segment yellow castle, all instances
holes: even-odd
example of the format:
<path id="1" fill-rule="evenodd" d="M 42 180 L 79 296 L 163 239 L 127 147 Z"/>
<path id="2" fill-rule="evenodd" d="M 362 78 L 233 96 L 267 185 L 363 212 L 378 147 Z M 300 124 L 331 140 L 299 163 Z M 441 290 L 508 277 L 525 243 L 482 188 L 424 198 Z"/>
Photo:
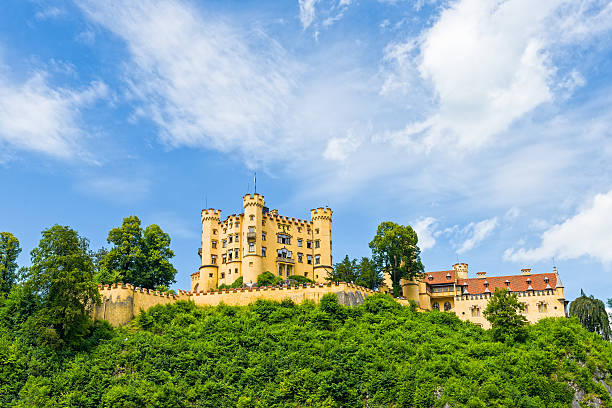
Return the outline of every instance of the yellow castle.
<path id="1" fill-rule="evenodd" d="M 332 243 L 331 234 L 332 210 L 328 208 L 319 208 L 310 210 L 311 220 L 305 220 L 279 215 L 277 209 L 269 210 L 261 194 L 248 194 L 243 197 L 244 212 L 240 214 L 233 214 L 221 221 L 221 210 L 207 209 L 201 211 L 202 233 L 201 247 L 198 251 L 201 259 L 199 270 L 191 275 L 191 292 L 196 293 L 217 289 L 221 284 L 230 285 L 242 276 L 244 284 L 256 283 L 258 275 L 266 271 L 271 272 L 285 279 L 294 275 L 304 276 L 318 283 L 326 282 L 326 278 L 332 270 Z"/>
<path id="2" fill-rule="evenodd" d="M 518 296 L 519 301 L 523 303 L 525 307 L 524 315 L 531 324 L 545 317 L 566 317 L 566 307 L 568 302 L 565 300 L 564 287 L 555 267 L 552 273 L 532 273 L 530 269 L 522 269 L 520 275 L 498 276 L 487 276 L 486 272 L 477 272 L 477 278 L 468 278 L 468 263 L 456 263 L 451 270 L 426 272 L 418 279 L 401 281 L 403 297 L 416 302 L 422 310 L 441 310 L 455 313 L 461 320 L 468 320 L 484 328 L 491 328 L 483 313 L 493 292 L 498 288 L 502 288 Z M 386 275 L 383 284 L 379 289 L 381 292 L 390 293 L 391 283 L 390 277 Z"/>

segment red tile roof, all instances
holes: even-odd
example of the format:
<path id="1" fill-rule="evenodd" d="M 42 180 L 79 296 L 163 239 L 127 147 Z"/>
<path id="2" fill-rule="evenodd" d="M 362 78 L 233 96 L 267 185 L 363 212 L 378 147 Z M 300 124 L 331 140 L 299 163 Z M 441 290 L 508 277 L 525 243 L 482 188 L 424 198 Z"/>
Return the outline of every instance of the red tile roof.
<path id="1" fill-rule="evenodd" d="M 442 271 L 426 272 L 424 276 L 425 282 L 430 285 L 439 284 L 454 284 L 456 276 L 455 270 L 450 270 L 446 271 Z M 450 278 L 447 277 L 450 275 Z"/>
<path id="2" fill-rule="evenodd" d="M 543 273 L 541 274 L 522 275 L 500 276 L 491 276 L 481 279 L 477 278 L 459 279 L 457 282 L 458 285 L 468 285 L 468 294 L 480 294 L 486 292 L 485 282 L 487 282 L 489 291 L 494 292 L 496 288 L 507 288 L 506 280 L 508 281 L 510 290 L 514 292 L 518 292 L 527 291 L 530 285 L 533 290 L 538 291 L 557 287 L 557 275 L 554 273 Z M 548 283 L 544 280 L 548 277 Z"/>

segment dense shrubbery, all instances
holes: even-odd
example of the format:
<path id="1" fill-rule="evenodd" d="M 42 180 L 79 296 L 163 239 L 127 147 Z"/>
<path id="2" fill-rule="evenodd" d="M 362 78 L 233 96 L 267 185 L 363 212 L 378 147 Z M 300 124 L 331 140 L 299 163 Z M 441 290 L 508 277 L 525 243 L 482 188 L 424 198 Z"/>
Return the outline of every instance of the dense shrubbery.
<path id="1" fill-rule="evenodd" d="M 80 348 L 60 352 L 27 345 L 8 327 L 0 328 L 0 406 L 157 407 L 363 407 L 441 407 L 447 402 L 453 407 L 570 407 L 573 394 L 568 382 L 612 405 L 606 389 L 595 380 L 597 376 L 610 378 L 612 367 L 612 346 L 597 335 L 586 331 L 576 319 L 547 319 L 527 328 L 527 338 L 523 343 L 494 342 L 489 333 L 448 313 L 436 312 L 419 313 L 399 305 L 384 295 L 369 297 L 363 305 L 352 309 L 342 307 L 332 295 L 323 298 L 320 307 L 308 302 L 298 306 L 288 300 L 281 302 L 259 301 L 249 307 L 197 307 L 187 302 L 155 307 L 140 315 L 129 328 L 113 329 L 106 324 L 96 323 Z"/>

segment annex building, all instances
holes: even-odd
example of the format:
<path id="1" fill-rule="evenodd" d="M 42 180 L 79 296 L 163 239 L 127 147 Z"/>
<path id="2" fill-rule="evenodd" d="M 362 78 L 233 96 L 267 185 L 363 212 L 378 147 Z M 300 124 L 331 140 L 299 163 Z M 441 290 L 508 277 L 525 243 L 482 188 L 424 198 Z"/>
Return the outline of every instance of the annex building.
<path id="1" fill-rule="evenodd" d="M 457 263 L 451 270 L 427 272 L 420 278 L 410 281 L 406 280 L 402 281 L 403 296 L 408 299 L 417 302 L 421 309 L 428 310 L 434 309 L 454 312 L 460 319 L 471 321 L 485 328 L 489 328 L 491 323 L 482 315 L 493 292 L 498 288 L 502 288 L 516 295 L 525 306 L 524 314 L 530 323 L 534 323 L 545 317 L 566 317 L 566 308 L 567 302 L 564 295 L 564 288 L 556 268 L 550 273 L 532 273 L 530 269 L 522 269 L 520 275 L 498 276 L 487 276 L 486 272 L 477 272 L 475 279 L 468 277 L 468 265 L 464 263 Z M 380 291 L 390 293 L 391 281 L 387 275 Z"/>
<path id="2" fill-rule="evenodd" d="M 271 210 L 267 207 L 263 196 L 259 194 L 248 194 L 243 197 L 243 212 L 221 219 L 221 210 L 207 209 L 201 211 L 202 233 L 201 247 L 198 251 L 201 260 L 199 270 L 191 275 L 191 293 L 197 293 L 216 289 L 222 284 L 230 285 L 242 276 L 244 284 L 256 283 L 258 274 L 268 271 L 285 278 L 295 275 L 303 276 L 319 283 L 326 282 L 326 278 L 332 270 L 332 239 L 331 234 L 332 210 L 328 208 L 317 208 L 310 211 L 310 220 L 279 215 L 276 209 Z"/>

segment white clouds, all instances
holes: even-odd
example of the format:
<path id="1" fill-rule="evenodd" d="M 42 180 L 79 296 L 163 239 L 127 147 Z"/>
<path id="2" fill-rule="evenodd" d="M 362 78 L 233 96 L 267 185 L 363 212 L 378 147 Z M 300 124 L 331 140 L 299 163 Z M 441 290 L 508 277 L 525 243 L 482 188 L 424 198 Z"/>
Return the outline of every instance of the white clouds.
<path id="1" fill-rule="evenodd" d="M 109 1 L 77 0 L 88 16 L 114 33 L 127 43 L 131 59 L 126 70 L 126 77 L 133 97 L 142 104 L 142 112 L 160 127 L 162 140 L 173 146 L 190 146 L 212 148 L 224 151 L 242 150 L 252 156 L 272 154 L 271 147 L 276 145 L 280 120 L 287 115 L 286 106 L 294 85 L 292 78 L 294 69 L 281 47 L 260 32 L 243 33 L 216 19 L 206 18 L 197 10 L 177 1 Z M 284 150 L 293 153 L 296 149 L 287 142 Z"/>
<path id="2" fill-rule="evenodd" d="M 492 218 L 483 220 L 477 223 L 470 223 L 464 228 L 464 232 L 470 236 L 457 248 L 457 253 L 461 254 L 470 250 L 477 246 L 489 236 L 498 225 L 498 220 L 496 216 Z"/>
<path id="3" fill-rule="evenodd" d="M 300 16 L 300 20 L 304 29 L 307 29 L 312 23 L 315 17 L 316 9 L 315 11 L 315 6 L 318 0 L 298 0 L 299 4 Z"/>
<path id="4" fill-rule="evenodd" d="M 107 88 L 105 84 L 100 82 L 94 82 L 88 88 L 79 91 L 71 89 L 55 88 L 48 84 L 45 73 L 39 72 L 33 75 L 24 84 L 17 84 L 0 75 L 0 142 L 15 148 L 39 152 L 60 158 L 68 158 L 83 152 L 82 142 L 85 132 L 80 121 L 80 110 L 107 94 Z"/>
<path id="5" fill-rule="evenodd" d="M 411 123 L 404 129 L 390 135 L 397 144 L 412 144 L 418 139 L 427 149 L 453 145 L 465 150 L 476 149 L 490 142 L 491 138 L 508 129 L 512 123 L 541 105 L 553 100 L 553 88 L 563 87 L 567 91 L 583 85 L 584 81 L 578 72 L 560 80 L 555 77 L 556 69 L 550 57 L 550 50 L 564 40 L 558 26 L 569 20 L 583 23 L 595 17 L 575 12 L 580 7 L 561 1 L 546 0 L 533 7 L 533 2 L 526 0 L 516 0 L 485 2 L 477 0 L 461 0 L 444 10 L 434 25 L 420 36 L 401 43 L 392 43 L 385 51 L 386 76 L 381 91 L 382 95 L 394 89 L 403 89 L 407 92 L 421 94 L 419 84 L 425 80 L 435 92 L 434 111 L 430 113 L 424 112 L 426 116 L 420 123 Z M 421 104 L 432 103 L 424 94 Z M 566 84 L 557 87 L 556 80 Z"/>
<path id="6" fill-rule="evenodd" d="M 412 226 L 417 234 L 419 242 L 418 243 L 419 248 L 423 251 L 430 249 L 434 247 L 436 243 L 436 237 L 435 228 L 437 224 L 437 220 L 432 217 L 424 217 L 426 218 L 421 218 L 414 222 Z"/>
<path id="7" fill-rule="evenodd" d="M 343 138 L 334 137 L 329 140 L 326 148 L 323 155 L 327 160 L 343 161 L 347 159 L 351 153 L 355 152 L 360 146 L 361 142 L 354 134 L 355 133 L 349 131 L 347 135 Z"/>
<path id="8" fill-rule="evenodd" d="M 612 190 L 607 193 L 596 195 L 590 205 L 562 223 L 552 226 L 541 235 L 541 242 L 539 246 L 531 249 L 517 249 L 511 248 L 505 251 L 503 259 L 511 261 L 538 261 L 554 257 L 558 259 L 572 259 L 584 256 L 589 256 L 604 263 L 612 262 Z"/>

